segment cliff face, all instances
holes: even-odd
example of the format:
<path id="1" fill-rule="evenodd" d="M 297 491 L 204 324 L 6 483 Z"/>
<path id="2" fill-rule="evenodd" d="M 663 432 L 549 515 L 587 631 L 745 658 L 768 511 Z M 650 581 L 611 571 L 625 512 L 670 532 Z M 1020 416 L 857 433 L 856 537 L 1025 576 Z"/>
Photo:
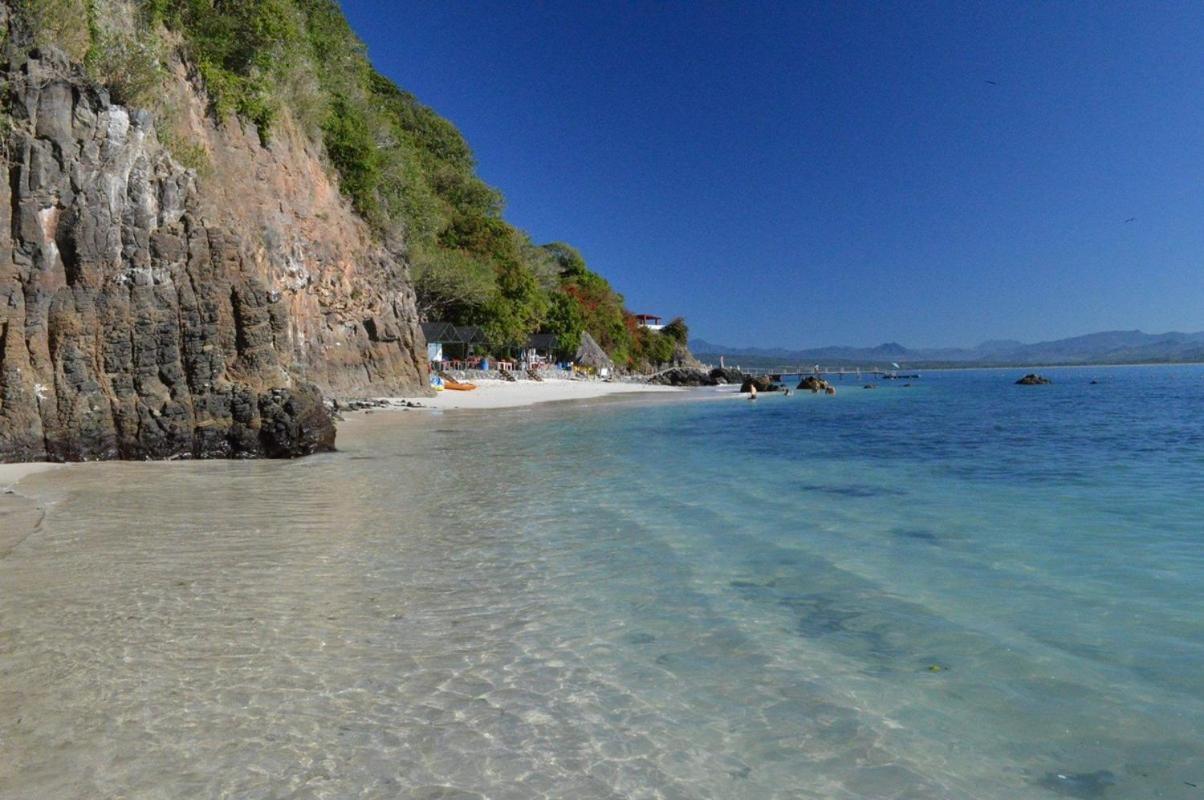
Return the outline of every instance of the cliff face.
<path id="1" fill-rule="evenodd" d="M 0 460 L 261 456 L 299 455 L 333 447 L 334 429 L 320 396 L 420 392 L 427 365 L 405 264 L 374 240 L 331 183 L 313 146 L 284 128 L 265 149 L 255 133 L 231 121 L 218 126 L 204 112 L 204 100 L 180 64 L 174 84 L 184 126 L 209 163 L 200 175 L 183 167 L 159 144 L 151 115 L 114 104 L 54 50 L 22 58 L 7 69 L 7 150 L 1 155 L 9 180 L 0 193 Z"/>

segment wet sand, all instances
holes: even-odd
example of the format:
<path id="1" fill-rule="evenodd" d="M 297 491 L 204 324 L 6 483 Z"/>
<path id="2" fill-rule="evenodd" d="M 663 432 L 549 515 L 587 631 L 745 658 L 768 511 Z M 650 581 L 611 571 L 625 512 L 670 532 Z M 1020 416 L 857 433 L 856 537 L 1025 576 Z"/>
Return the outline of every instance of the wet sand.
<path id="1" fill-rule="evenodd" d="M 10 490 L 17 483 L 30 475 L 58 468 L 64 465 L 44 462 L 0 464 L 0 491 Z"/>
<path id="2" fill-rule="evenodd" d="M 22 480 L 31 475 L 55 469 L 63 465 L 40 462 L 16 464 L 0 464 L 0 558 L 5 557 L 9 551 L 28 536 L 40 524 L 45 512 L 39 502 L 20 493 L 15 487 Z"/>

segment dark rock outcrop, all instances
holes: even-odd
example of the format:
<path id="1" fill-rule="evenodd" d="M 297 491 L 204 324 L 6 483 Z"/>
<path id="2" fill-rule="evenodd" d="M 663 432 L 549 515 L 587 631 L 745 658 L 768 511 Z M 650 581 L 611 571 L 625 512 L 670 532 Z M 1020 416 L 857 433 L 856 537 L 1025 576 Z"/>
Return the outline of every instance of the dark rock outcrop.
<path id="1" fill-rule="evenodd" d="M 738 370 L 730 368 L 716 367 L 711 370 L 709 374 L 710 378 L 716 381 L 716 384 L 742 384 L 748 376 L 744 373 Z"/>
<path id="2" fill-rule="evenodd" d="M 813 393 L 817 393 L 822 391 L 829 394 L 835 394 L 835 388 L 827 381 L 812 375 L 803 377 L 796 389 L 803 390 L 807 390 Z"/>
<path id="3" fill-rule="evenodd" d="M 782 386 L 774 381 L 768 376 L 746 376 L 741 386 L 740 392 L 745 393 L 751 393 L 752 388 L 755 388 L 758 393 L 765 392 L 773 392 L 781 390 Z"/>
<path id="4" fill-rule="evenodd" d="M 269 204 L 271 177 L 317 159 L 282 144 L 273 152 L 244 144 L 243 132 L 203 123 L 213 151 L 214 174 L 204 180 L 178 164 L 157 140 L 151 115 L 115 104 L 54 50 L 13 59 L 7 68 L 7 148 L 0 152 L 9 180 L 0 192 L 0 460 L 292 456 L 332 449 L 335 429 L 320 394 L 421 387 L 423 347 L 405 267 L 363 236 L 353 253 L 337 241 L 323 250 L 323 231 L 281 197 Z M 326 192 L 331 206 L 360 227 L 336 193 Z M 249 208 L 271 207 L 256 216 L 226 198 L 241 191 Z M 226 172 L 239 180 L 223 183 Z"/>
<path id="5" fill-rule="evenodd" d="M 1051 384 L 1052 380 L 1046 377 L 1034 373 L 1030 373 L 1016 381 L 1016 385 L 1038 385 Z"/>
<path id="6" fill-rule="evenodd" d="M 717 385 L 718 381 L 705 371 L 700 369 L 685 367 L 675 367 L 658 373 L 650 378 L 648 382 L 653 384 L 682 387 L 696 387 Z"/>

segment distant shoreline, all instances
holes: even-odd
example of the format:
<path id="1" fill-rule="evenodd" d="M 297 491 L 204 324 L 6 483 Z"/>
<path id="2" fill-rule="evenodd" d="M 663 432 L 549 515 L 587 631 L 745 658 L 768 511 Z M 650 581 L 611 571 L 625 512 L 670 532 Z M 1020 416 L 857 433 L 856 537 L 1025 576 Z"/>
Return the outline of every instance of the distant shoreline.
<path id="1" fill-rule="evenodd" d="M 931 366 L 922 362 L 901 362 L 898 371 L 919 370 L 930 371 L 1007 370 L 1027 370 L 1081 368 L 1181 367 L 1204 366 L 1204 361 L 1189 361 L 1175 362 L 1159 361 L 1157 362 L 1092 362 L 1008 364 L 949 364 L 945 363 Z M 819 366 L 834 369 L 858 369 L 867 373 L 896 371 L 883 369 L 880 365 L 871 365 L 833 362 L 829 364 Z M 741 370 L 747 368 L 764 372 L 780 366 L 803 366 L 777 364 L 765 366 L 754 364 L 737 363 L 729 366 L 730 369 Z M 810 374 L 810 370 L 805 370 L 801 373 L 794 370 L 786 370 L 781 374 Z M 724 355 L 725 362 L 737 359 Z M 701 355 L 708 357 L 714 354 L 705 353 Z"/>
<path id="2" fill-rule="evenodd" d="M 976 370 L 993 370 L 997 371 L 1012 370 L 1023 370 L 1032 371 L 1044 369 L 1101 369 L 1147 367 L 1175 367 L 1202 366 L 1204 362 L 1193 361 L 1191 362 L 1169 362 L 1086 364 L 1080 363 L 1058 364 L 989 365 L 928 367 L 913 365 L 907 365 L 904 369 L 913 369 L 931 372 L 950 372 Z"/>

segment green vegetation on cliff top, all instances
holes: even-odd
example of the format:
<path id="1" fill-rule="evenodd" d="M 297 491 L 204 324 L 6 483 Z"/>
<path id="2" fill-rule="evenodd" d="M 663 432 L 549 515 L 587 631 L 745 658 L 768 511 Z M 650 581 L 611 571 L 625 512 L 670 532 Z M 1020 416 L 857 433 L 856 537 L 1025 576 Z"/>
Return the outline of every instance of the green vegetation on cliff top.
<path id="1" fill-rule="evenodd" d="M 454 126 L 375 70 L 335 0 L 21 0 L 15 4 L 40 44 L 54 43 L 86 67 L 96 81 L 107 84 L 118 101 L 153 107 L 166 62 L 176 47 L 201 76 L 216 118 L 237 117 L 254 124 L 265 144 L 286 118 L 323 147 L 346 197 L 382 240 L 407 256 L 423 318 L 481 325 L 495 350 L 520 346 L 532 332 L 555 333 L 562 353 L 572 353 L 586 330 L 621 364 L 639 367 L 671 361 L 677 344 L 685 344 L 684 323 L 662 335 L 640 328 L 608 281 L 588 268 L 580 253 L 563 242 L 539 246 L 502 218 L 502 195 L 477 177 L 472 151 Z M 200 159 L 186 143 L 164 138 L 182 162 L 194 166 Z"/>

